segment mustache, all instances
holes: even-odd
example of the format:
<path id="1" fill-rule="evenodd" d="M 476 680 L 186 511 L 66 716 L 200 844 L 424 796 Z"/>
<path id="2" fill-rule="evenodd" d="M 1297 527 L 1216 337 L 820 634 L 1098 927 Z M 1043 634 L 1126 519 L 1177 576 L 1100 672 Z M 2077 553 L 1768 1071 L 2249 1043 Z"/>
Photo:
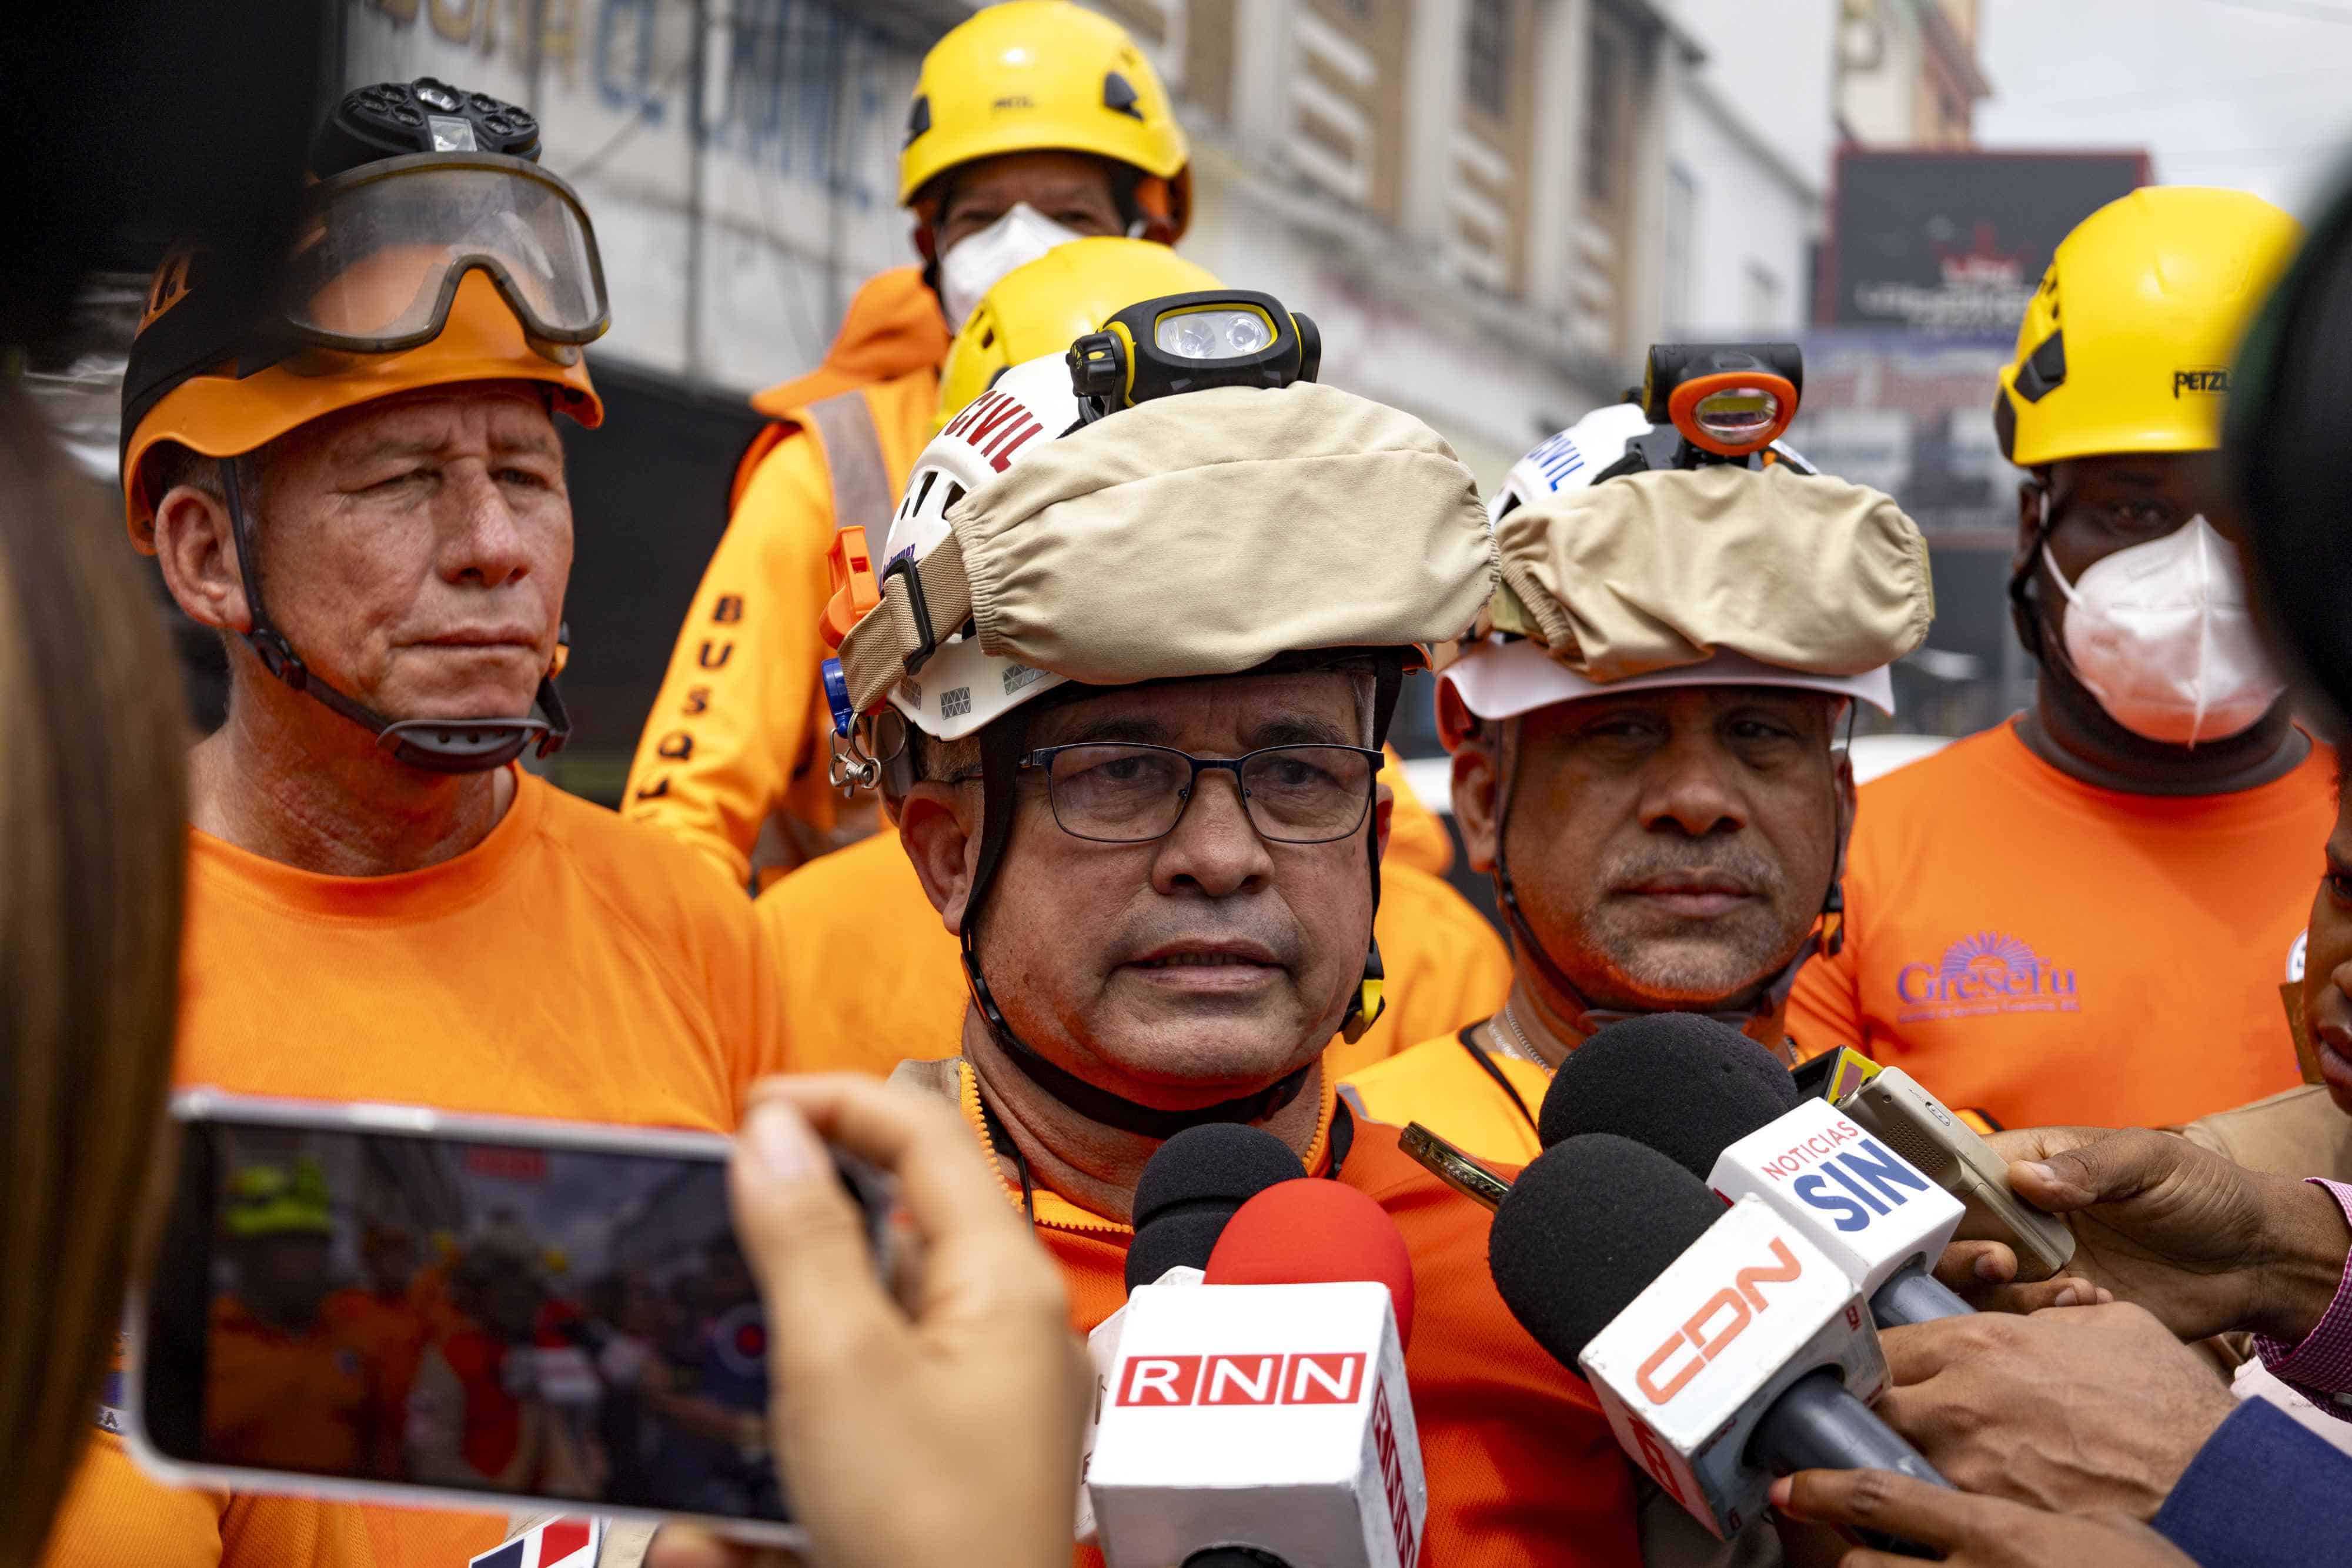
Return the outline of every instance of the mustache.
<path id="1" fill-rule="evenodd" d="M 1780 867 L 1755 847 L 1731 842 L 1689 842 L 1679 848 L 1662 842 L 1628 855 L 1608 868 L 1603 884 L 1612 893 L 1627 891 L 1663 875 L 1708 874 L 1728 876 L 1752 894 L 1773 898 L 1787 890 L 1787 878 Z"/>
<path id="2" fill-rule="evenodd" d="M 1296 974 L 1304 962 L 1305 935 L 1296 922 L 1273 918 L 1257 912 L 1220 915 L 1213 904 L 1174 915 L 1157 913 L 1141 916 L 1125 925 L 1109 945 L 1106 967 L 1112 967 L 1140 961 L 1156 953 L 1184 945 L 1247 944 L 1264 952 L 1274 965 Z"/>

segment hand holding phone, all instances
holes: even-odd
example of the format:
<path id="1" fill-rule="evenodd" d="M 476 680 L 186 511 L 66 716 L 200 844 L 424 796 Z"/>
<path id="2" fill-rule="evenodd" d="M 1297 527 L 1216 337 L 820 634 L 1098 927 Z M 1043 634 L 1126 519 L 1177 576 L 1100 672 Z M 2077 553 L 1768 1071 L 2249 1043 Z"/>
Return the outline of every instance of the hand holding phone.
<path id="1" fill-rule="evenodd" d="M 775 1327 L 770 1359 L 778 1396 L 770 1408 L 775 1451 L 814 1556 L 833 1568 L 944 1568 L 973 1563 L 1059 1568 L 1070 1560 L 1069 1478 L 1077 1469 L 1080 1427 L 1094 1382 L 1058 1271 L 1006 1195 L 970 1128 L 946 1103 L 858 1075 L 775 1078 L 758 1084 L 729 1170 L 738 1229 Z M 827 1142 L 896 1178 L 906 1227 L 919 1244 L 920 1262 L 895 1297 L 858 1260 L 856 1210 L 824 1173 Z M 657 1536 L 646 1568 L 745 1568 L 769 1558 L 675 1526 Z"/>

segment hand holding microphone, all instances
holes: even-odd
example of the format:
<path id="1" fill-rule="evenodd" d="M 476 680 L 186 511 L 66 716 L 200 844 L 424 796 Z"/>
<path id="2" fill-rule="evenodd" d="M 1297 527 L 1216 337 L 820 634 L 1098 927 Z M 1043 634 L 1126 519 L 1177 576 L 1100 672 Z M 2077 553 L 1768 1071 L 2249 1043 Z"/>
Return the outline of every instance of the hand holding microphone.
<path id="1" fill-rule="evenodd" d="M 2044 1512 L 2012 1502 L 1937 1488 L 1888 1472 L 1808 1470 L 1778 1481 L 1771 1491 L 1774 1505 L 1791 1519 L 1897 1536 L 1936 1550 L 1948 1568 L 2076 1568 L 2094 1563 L 2100 1568 L 2196 1568 L 2195 1563 L 2145 1524 L 2117 1516 L 2069 1516 Z M 1895 1568 L 1905 1558 L 1861 1547 L 1843 1555 L 1838 1568 Z"/>
<path id="2" fill-rule="evenodd" d="M 1895 1385 L 1877 1411 L 1957 1485 L 1967 1490 L 2060 1511 L 2109 1511 L 2150 1520 L 2212 1432 L 2238 1404 L 2205 1356 L 2179 1342 L 2160 1322 L 2135 1305 L 2116 1304 L 2042 1311 L 2029 1317 L 1988 1313 L 1888 1331 L 1882 1339 Z"/>

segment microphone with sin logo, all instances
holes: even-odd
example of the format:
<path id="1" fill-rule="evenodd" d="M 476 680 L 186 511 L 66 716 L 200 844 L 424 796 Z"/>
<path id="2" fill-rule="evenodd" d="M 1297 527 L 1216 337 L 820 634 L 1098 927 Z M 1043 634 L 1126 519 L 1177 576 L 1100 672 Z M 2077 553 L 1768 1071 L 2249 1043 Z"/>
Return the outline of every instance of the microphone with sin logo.
<path id="1" fill-rule="evenodd" d="M 1294 1179 L 1267 1188 L 1241 1207 L 1219 1236 L 1200 1289 L 1146 1284 L 1131 1291 L 1087 1480 L 1109 1568 L 1207 1567 L 1212 1562 L 1339 1568 L 1413 1568 L 1425 1521 L 1427 1492 L 1402 1357 L 1410 1329 L 1414 1286 L 1406 1246 L 1392 1219 L 1369 1197 L 1328 1180 Z"/>
<path id="2" fill-rule="evenodd" d="M 1547 1144 L 1590 1132 L 1615 1133 L 1665 1155 L 1708 1184 L 1726 1203 L 1754 1196 L 1802 1233 L 1859 1284 L 1880 1327 L 1969 1313 L 1973 1309 L 1930 1273 L 1963 1219 L 1963 1206 L 1832 1104 L 1802 1096 L 1792 1076 L 1763 1048 L 1727 1024 L 1701 1016 L 1667 1014 L 1626 1020 L 1600 1031 L 1564 1062 L 1543 1104 L 1538 1125 Z"/>
<path id="3" fill-rule="evenodd" d="M 1592 1133 L 1562 1139 L 1528 1166 L 1497 1209 L 1490 1238 L 1490 1269 L 1506 1304 L 1548 1353 L 1588 1379 L 1622 1447 L 1656 1483 L 1716 1535 L 1727 1540 L 1762 1515 L 1772 1477 L 1802 1469 L 1884 1469 L 1948 1486 L 1926 1460 L 1867 1407 L 1888 1385 L 1887 1364 L 1856 1285 L 1836 1262 L 1757 1197 L 1726 1206 L 1696 1177 L 1664 1154 L 1612 1134 Z"/>

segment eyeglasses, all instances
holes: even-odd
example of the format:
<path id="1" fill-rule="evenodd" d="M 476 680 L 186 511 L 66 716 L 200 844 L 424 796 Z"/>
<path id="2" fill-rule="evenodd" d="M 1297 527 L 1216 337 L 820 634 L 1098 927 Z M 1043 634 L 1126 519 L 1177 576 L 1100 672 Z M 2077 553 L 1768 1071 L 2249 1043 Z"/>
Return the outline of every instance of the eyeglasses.
<path id="1" fill-rule="evenodd" d="M 1234 758 L 1202 758 L 1171 747 L 1140 744 L 1083 743 L 1037 749 L 1020 758 L 1020 768 L 1045 772 L 1050 805 L 1059 827 L 1075 837 L 1100 842 L 1134 843 L 1161 839 L 1176 829 L 1205 770 L 1233 773 L 1247 817 L 1257 832 L 1270 841 L 1307 844 L 1347 839 L 1363 823 L 1373 798 L 1382 754 L 1377 749 L 1330 744 L 1299 744 L 1261 748 Z"/>

